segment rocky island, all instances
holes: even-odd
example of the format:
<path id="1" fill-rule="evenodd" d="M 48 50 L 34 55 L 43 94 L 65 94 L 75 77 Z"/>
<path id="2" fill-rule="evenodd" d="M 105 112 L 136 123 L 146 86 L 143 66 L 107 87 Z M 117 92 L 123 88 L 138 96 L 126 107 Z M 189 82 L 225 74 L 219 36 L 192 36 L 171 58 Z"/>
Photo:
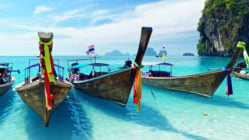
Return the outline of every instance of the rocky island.
<path id="1" fill-rule="evenodd" d="M 194 56 L 194 54 L 192 53 L 184 53 L 183 56 Z"/>
<path id="2" fill-rule="evenodd" d="M 200 39 L 197 45 L 198 54 L 201 56 L 231 56 L 234 52 L 236 45 L 237 41 L 244 41 L 247 45 L 247 50 L 249 50 L 249 1 L 247 0 L 206 0 L 204 8 L 202 12 L 202 16 L 199 21 L 198 28 L 199 33 L 200 31 Z"/>
<path id="3" fill-rule="evenodd" d="M 112 50 L 114 51 L 108 52 L 104 55 L 107 56 L 131 56 L 129 55 L 131 54 L 127 53 L 124 54 L 117 50 Z"/>
<path id="4" fill-rule="evenodd" d="M 145 54 L 145 56 L 156 56 L 157 55 L 156 51 L 152 48 L 147 48 Z"/>

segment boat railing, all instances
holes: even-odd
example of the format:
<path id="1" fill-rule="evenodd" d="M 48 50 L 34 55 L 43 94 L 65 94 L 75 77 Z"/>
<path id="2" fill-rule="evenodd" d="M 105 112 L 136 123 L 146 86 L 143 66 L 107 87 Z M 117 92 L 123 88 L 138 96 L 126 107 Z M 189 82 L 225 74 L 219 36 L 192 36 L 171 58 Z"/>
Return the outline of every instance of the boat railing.
<path id="1" fill-rule="evenodd" d="M 25 84 L 28 84 L 32 81 L 30 80 L 35 80 L 39 78 L 41 78 L 42 74 L 41 76 L 41 68 L 40 63 L 35 63 L 37 64 L 30 65 L 31 63 L 31 61 L 38 60 L 40 59 L 30 59 L 29 62 L 29 67 L 25 68 L 25 74 L 24 76 L 25 80 Z M 63 67 L 59 65 L 59 61 L 58 59 L 54 59 L 54 61 L 57 61 L 57 64 L 54 64 L 54 72 L 55 76 L 58 80 L 63 81 L 64 77 L 64 67 Z M 38 67 L 38 71 L 36 76 L 33 79 L 29 79 L 31 78 L 31 69 L 36 68 L 34 67 Z M 57 73 L 56 71 L 57 69 Z"/>
<path id="2" fill-rule="evenodd" d="M 39 71 L 37 75 L 37 77 L 40 73 L 39 74 L 40 70 L 40 65 L 41 64 L 37 63 L 35 64 L 34 64 L 26 68 L 25 69 L 25 77 L 24 75 L 25 80 L 25 84 L 29 84 L 30 82 L 30 69 L 32 68 L 39 67 Z"/>
<path id="3" fill-rule="evenodd" d="M 16 72 L 20 73 L 20 70 L 13 70 L 13 63 L 8 63 L 10 62 L 6 63 L 7 62 L 3 63 L 0 63 L 0 67 L 1 66 L 5 69 L 7 73 L 7 76 L 10 80 L 11 78 L 11 74 L 12 72 Z"/>
<path id="4" fill-rule="evenodd" d="M 13 63 L 8 63 L 4 62 L 6 63 L 0 63 L 0 67 L 1 66 L 5 67 L 8 71 L 8 72 L 12 72 L 13 67 Z"/>
<path id="5" fill-rule="evenodd" d="M 56 66 L 58 70 L 58 76 L 59 80 L 63 81 L 64 77 L 64 67 L 60 66 L 61 65 L 54 64 L 55 68 Z"/>

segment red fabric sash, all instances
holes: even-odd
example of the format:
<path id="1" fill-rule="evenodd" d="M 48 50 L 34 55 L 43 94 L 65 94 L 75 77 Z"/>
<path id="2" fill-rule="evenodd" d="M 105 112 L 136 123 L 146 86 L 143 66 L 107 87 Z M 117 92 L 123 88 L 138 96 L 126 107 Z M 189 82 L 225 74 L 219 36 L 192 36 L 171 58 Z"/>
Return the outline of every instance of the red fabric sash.
<path id="1" fill-rule="evenodd" d="M 137 104 L 137 111 L 140 112 L 140 107 L 142 95 L 142 82 L 141 71 L 139 67 L 137 66 L 134 68 L 133 66 L 133 69 L 137 69 L 136 70 L 136 74 L 134 83 L 133 98 L 133 103 L 136 104 Z"/>

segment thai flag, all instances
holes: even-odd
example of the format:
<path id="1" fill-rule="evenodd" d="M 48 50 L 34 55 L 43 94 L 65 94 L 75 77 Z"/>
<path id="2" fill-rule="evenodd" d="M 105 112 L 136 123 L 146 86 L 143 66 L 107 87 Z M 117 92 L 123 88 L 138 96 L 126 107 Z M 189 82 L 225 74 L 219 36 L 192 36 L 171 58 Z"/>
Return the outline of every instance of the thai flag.
<path id="1" fill-rule="evenodd" d="M 95 54 L 95 50 L 94 45 L 90 45 L 89 47 L 88 45 L 88 52 L 92 54 Z"/>

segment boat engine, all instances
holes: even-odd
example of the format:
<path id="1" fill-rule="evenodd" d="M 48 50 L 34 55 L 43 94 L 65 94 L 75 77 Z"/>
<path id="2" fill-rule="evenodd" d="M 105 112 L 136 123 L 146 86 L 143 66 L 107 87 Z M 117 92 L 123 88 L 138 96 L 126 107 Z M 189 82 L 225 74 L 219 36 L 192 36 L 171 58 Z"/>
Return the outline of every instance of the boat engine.
<path id="1" fill-rule="evenodd" d="M 128 59 L 129 60 L 125 61 L 125 63 L 124 67 L 131 67 L 132 65 L 132 61 Z"/>

